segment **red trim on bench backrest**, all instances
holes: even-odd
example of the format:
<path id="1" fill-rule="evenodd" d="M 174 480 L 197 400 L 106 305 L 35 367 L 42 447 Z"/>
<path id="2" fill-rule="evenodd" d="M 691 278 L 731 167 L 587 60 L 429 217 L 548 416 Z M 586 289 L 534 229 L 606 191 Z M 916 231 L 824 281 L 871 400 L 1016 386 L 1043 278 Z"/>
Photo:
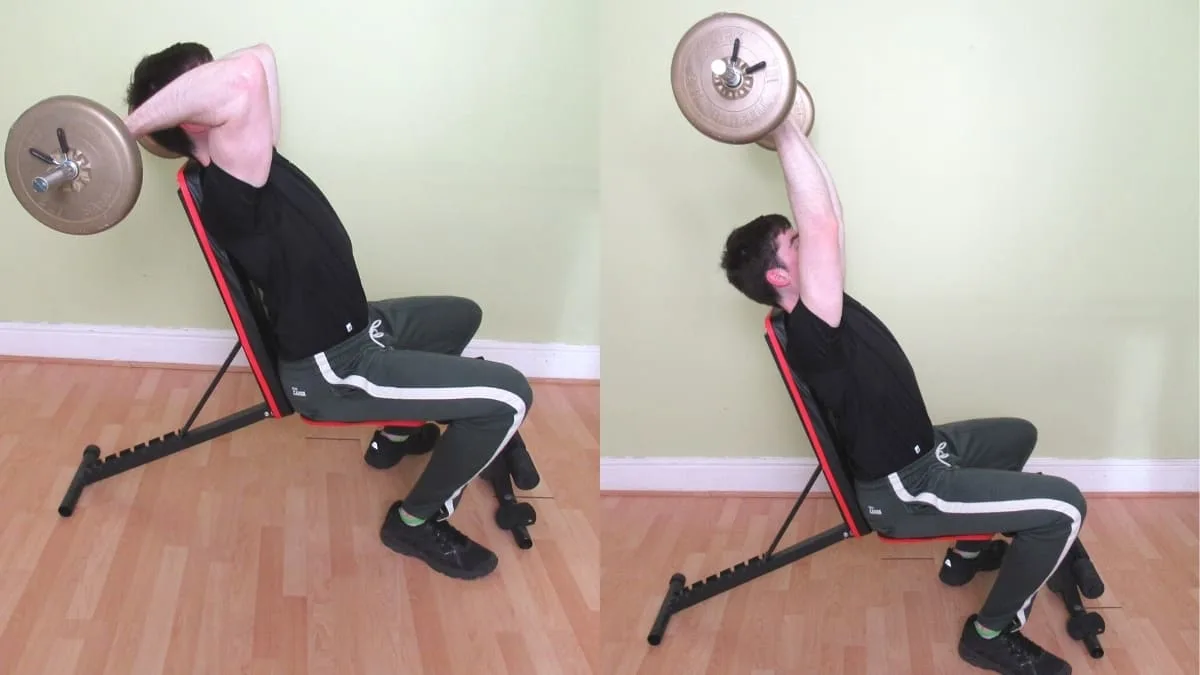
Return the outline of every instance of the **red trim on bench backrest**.
<path id="1" fill-rule="evenodd" d="M 811 444 L 822 468 L 822 472 L 834 495 L 845 522 L 855 538 L 861 536 L 852 514 L 847 507 L 845 499 L 836 481 L 832 480 L 830 467 L 824 449 L 816 432 L 803 399 L 795 382 L 784 351 L 774 331 L 773 312 L 768 314 L 765 323 L 765 330 L 774 356 L 785 381 L 794 404 L 801 417 Z M 951 535 L 916 538 L 895 538 L 876 533 L 879 539 L 888 543 L 915 543 L 944 540 L 951 541 L 988 541 L 994 538 L 994 534 L 979 534 Z"/>
<path id="2" fill-rule="evenodd" d="M 808 437 L 816 455 L 827 483 L 834 495 L 844 520 L 854 537 L 862 536 L 858 529 L 852 513 L 847 507 L 845 498 L 837 481 L 833 479 L 825 451 L 816 432 L 794 379 L 784 351 L 775 332 L 771 313 L 767 314 L 765 321 L 765 331 L 771 348 L 794 404 L 804 424 Z"/>
<path id="3" fill-rule="evenodd" d="M 261 368 L 252 350 L 248 349 L 249 342 L 239 313 L 234 305 L 228 286 L 212 251 L 208 236 L 202 225 L 198 210 L 187 182 L 186 173 L 187 163 L 177 172 L 177 182 L 189 216 L 189 220 L 196 233 L 209 266 L 230 316 L 244 353 L 273 416 L 277 418 L 282 417 L 279 407 L 272 395 Z"/>
<path id="4" fill-rule="evenodd" d="M 355 422 L 338 421 L 314 420 L 300 415 L 301 419 L 307 424 L 312 426 L 333 427 L 358 426 L 371 426 L 379 428 L 388 427 L 393 427 L 416 428 L 423 426 L 427 422 L 412 420 L 384 421 L 353 421 Z"/>
<path id="5" fill-rule="evenodd" d="M 888 543 L 919 543 L 933 541 L 989 541 L 994 538 L 994 534 L 945 535 L 939 536 L 916 538 L 894 538 L 885 536 L 877 533 L 877 537 L 881 540 Z"/>

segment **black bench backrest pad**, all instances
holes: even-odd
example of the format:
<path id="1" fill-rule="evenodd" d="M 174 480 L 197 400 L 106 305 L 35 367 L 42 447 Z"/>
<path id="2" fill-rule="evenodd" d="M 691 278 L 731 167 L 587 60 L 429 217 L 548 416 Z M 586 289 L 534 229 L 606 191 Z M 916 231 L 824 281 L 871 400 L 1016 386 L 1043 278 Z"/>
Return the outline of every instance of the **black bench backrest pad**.
<path id="1" fill-rule="evenodd" d="M 293 412 L 280 380 L 276 366 L 277 352 L 271 339 L 270 322 L 258 288 L 251 282 L 245 272 L 207 232 L 200 218 L 200 209 L 203 199 L 202 180 L 203 166 L 193 160 L 183 165 L 177 174 L 178 194 L 221 296 L 244 352 L 265 400 L 274 417 L 283 417 Z"/>
<path id="2" fill-rule="evenodd" d="M 853 480 L 832 432 L 836 428 L 815 397 L 807 384 L 791 367 L 786 358 L 787 337 L 786 328 L 786 316 L 781 310 L 775 309 L 768 314 L 765 321 L 765 336 L 781 376 L 788 389 L 797 412 L 802 421 L 815 455 L 840 511 L 853 536 L 858 537 L 871 533 L 872 529 L 866 521 L 857 503 Z"/>

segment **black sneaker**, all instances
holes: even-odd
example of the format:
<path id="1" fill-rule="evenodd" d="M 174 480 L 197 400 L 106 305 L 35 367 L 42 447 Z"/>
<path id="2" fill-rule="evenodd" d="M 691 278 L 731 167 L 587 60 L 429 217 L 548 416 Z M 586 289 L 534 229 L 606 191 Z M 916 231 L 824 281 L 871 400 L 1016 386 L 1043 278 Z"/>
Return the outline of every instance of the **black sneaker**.
<path id="1" fill-rule="evenodd" d="M 964 625 L 957 651 L 963 660 L 976 667 L 1005 675 L 1070 675 L 1073 669 L 1067 662 L 1045 650 L 1011 626 L 995 638 L 986 639 L 979 635 L 974 625 L 977 615 L 971 615 Z"/>
<path id="2" fill-rule="evenodd" d="M 377 469 L 387 469 L 396 465 L 403 457 L 421 455 L 430 452 L 440 437 L 440 428 L 434 424 L 426 424 L 416 429 L 394 429 L 396 435 L 408 432 L 408 437 L 401 441 L 394 441 L 384 436 L 382 430 L 376 431 L 364 455 L 365 462 L 370 466 Z"/>
<path id="3" fill-rule="evenodd" d="M 944 584 L 951 586 L 960 586 L 970 582 L 978 571 L 992 571 L 998 569 L 1007 550 L 1008 545 L 1006 541 L 999 539 L 989 541 L 975 558 L 968 559 L 963 557 L 952 548 L 947 549 L 945 557 L 940 569 L 939 578 Z"/>
<path id="4" fill-rule="evenodd" d="M 497 567 L 498 559 L 493 552 L 471 540 L 447 521 L 438 517 L 431 518 L 419 526 L 407 526 L 400 517 L 401 501 L 397 501 L 390 507 L 381 530 L 381 539 L 388 548 L 398 553 L 420 559 L 436 571 L 453 578 L 462 579 L 475 579 L 491 573 Z"/>

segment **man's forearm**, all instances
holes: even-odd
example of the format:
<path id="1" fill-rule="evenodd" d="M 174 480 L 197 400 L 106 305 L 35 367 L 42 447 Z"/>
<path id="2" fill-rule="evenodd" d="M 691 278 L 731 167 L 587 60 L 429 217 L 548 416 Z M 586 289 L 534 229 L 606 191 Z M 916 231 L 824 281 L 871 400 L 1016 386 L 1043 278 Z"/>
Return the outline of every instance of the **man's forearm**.
<path id="1" fill-rule="evenodd" d="M 209 126 L 218 126 L 232 117 L 232 109 L 244 99 L 244 93 L 255 77 L 253 68 L 263 69 L 257 59 L 248 54 L 214 61 L 189 70 L 177 78 L 128 115 L 125 121 L 131 133 L 138 137 L 185 123 L 191 123 Z"/>
<path id="2" fill-rule="evenodd" d="M 835 204 L 835 197 L 822 166 L 807 139 L 798 130 L 790 129 L 777 134 L 776 145 L 797 227 L 839 227 L 840 210 Z"/>

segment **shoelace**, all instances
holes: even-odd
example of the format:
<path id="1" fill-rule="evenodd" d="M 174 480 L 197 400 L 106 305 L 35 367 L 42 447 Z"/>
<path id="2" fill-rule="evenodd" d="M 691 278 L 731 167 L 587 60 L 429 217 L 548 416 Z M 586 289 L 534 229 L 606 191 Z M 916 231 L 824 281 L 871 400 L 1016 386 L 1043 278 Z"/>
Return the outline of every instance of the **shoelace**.
<path id="1" fill-rule="evenodd" d="M 466 536 L 459 531 L 447 521 L 435 521 L 433 525 L 434 540 L 444 547 L 448 546 L 451 548 L 465 547 L 469 542 Z"/>
<path id="2" fill-rule="evenodd" d="M 1008 634 L 1006 640 L 1010 653 L 1017 657 L 1024 663 L 1032 662 L 1037 656 L 1039 651 L 1036 645 L 1019 631 L 1013 631 Z"/>

